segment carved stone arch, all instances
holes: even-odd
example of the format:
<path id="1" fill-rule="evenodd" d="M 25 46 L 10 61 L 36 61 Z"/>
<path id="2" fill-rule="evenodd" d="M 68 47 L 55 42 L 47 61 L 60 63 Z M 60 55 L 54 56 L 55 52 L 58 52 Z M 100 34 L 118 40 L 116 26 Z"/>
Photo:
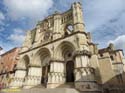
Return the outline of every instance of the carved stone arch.
<path id="1" fill-rule="evenodd" d="M 39 67 L 40 69 L 41 67 L 41 73 L 38 74 L 41 74 L 41 84 L 46 84 L 48 79 L 48 74 L 50 71 L 50 66 L 51 54 L 50 50 L 47 48 L 43 48 L 39 49 L 36 53 L 33 58 L 34 59 L 32 64 Z"/>
<path id="2" fill-rule="evenodd" d="M 60 43 L 58 47 L 57 45 L 55 56 L 57 60 L 59 60 L 64 61 L 63 65 L 64 63 L 63 67 L 64 65 L 64 71 L 66 74 L 65 79 L 66 77 L 66 82 L 74 82 L 74 71 L 75 65 L 74 67 L 75 62 L 74 57 L 73 55 L 75 50 L 76 50 L 76 48 L 74 44 L 68 41 L 64 41 Z"/>
<path id="3" fill-rule="evenodd" d="M 24 67 L 22 68 L 27 69 L 29 65 L 30 61 L 30 57 L 27 55 L 25 55 L 21 58 L 20 63 L 21 67 Z"/>
<path id="4" fill-rule="evenodd" d="M 43 48 L 39 49 L 36 53 L 35 55 L 34 53 L 33 62 L 31 64 L 38 66 L 43 66 L 49 64 L 49 62 L 51 58 L 51 53 L 49 49 L 45 48 Z"/>
<path id="5" fill-rule="evenodd" d="M 73 57 L 73 53 L 76 49 L 75 45 L 72 43 L 68 41 L 64 41 L 60 43 L 55 50 L 55 58 L 60 60 L 64 60 L 68 59 L 69 56 L 69 58 Z"/>

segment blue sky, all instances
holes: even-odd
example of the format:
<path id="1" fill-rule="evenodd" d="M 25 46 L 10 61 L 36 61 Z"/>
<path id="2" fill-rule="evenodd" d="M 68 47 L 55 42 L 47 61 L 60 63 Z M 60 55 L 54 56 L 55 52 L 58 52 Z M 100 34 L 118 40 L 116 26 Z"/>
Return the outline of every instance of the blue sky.
<path id="1" fill-rule="evenodd" d="M 116 48 L 121 48 L 125 50 L 125 0 L 0 0 L 0 46 L 1 46 L 5 49 L 2 51 L 6 51 L 12 48 L 17 46 L 21 46 L 25 36 L 26 31 L 27 31 L 33 28 L 39 19 L 40 20 L 51 14 L 55 11 L 59 11 L 62 12 L 68 10 L 71 6 L 71 5 L 74 1 L 78 1 L 82 2 L 83 6 L 83 11 L 84 19 L 86 26 L 86 32 L 91 32 L 93 41 L 94 42 L 99 44 L 99 48 L 102 48 L 107 46 L 110 42 L 114 43 Z"/>

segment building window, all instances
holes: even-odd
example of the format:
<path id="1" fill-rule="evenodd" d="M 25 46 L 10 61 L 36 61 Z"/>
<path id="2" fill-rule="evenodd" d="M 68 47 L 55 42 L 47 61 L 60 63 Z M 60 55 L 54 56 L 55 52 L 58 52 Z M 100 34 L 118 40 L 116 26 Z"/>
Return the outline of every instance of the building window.
<path id="1" fill-rule="evenodd" d="M 114 60 L 113 56 L 110 56 L 111 60 L 114 61 Z"/>
<path id="2" fill-rule="evenodd" d="M 72 24 L 68 24 L 68 26 L 67 24 L 64 30 L 65 32 L 65 36 L 69 35 L 69 34 L 73 33 L 73 31 L 74 29 Z"/>
<path id="3" fill-rule="evenodd" d="M 100 54 L 100 57 L 103 57 L 103 54 Z"/>

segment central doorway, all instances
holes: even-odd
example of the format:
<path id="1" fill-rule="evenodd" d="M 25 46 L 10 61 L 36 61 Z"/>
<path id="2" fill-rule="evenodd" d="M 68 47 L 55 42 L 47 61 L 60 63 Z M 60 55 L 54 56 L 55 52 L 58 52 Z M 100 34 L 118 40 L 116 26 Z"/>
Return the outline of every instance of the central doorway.
<path id="1" fill-rule="evenodd" d="M 43 66 L 42 69 L 42 75 L 41 84 L 45 84 L 45 86 L 48 80 L 48 74 L 50 70 L 50 65 L 45 65 L 47 66 Z"/>
<path id="2" fill-rule="evenodd" d="M 66 66 L 66 82 L 74 82 L 74 62 L 72 61 L 67 61 Z"/>

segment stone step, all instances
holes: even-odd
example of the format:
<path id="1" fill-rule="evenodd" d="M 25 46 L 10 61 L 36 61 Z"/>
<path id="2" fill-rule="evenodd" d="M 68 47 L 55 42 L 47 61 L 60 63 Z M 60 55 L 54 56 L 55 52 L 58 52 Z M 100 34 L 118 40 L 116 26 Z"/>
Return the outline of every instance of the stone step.
<path id="1" fill-rule="evenodd" d="M 0 92 L 1 93 L 78 93 L 80 92 L 75 89 L 71 88 L 60 88 L 48 89 L 34 88 L 32 89 L 24 89 L 20 91 L 14 92 L 16 91 L 11 92 L 13 91 L 4 92 Z"/>
<path id="2" fill-rule="evenodd" d="M 58 88 L 74 88 L 75 87 L 73 82 L 69 83 L 66 83 L 59 86 Z"/>
<path id="3" fill-rule="evenodd" d="M 42 84 L 38 85 L 32 88 L 38 88 L 45 89 L 46 88 L 45 85 L 40 85 Z"/>

